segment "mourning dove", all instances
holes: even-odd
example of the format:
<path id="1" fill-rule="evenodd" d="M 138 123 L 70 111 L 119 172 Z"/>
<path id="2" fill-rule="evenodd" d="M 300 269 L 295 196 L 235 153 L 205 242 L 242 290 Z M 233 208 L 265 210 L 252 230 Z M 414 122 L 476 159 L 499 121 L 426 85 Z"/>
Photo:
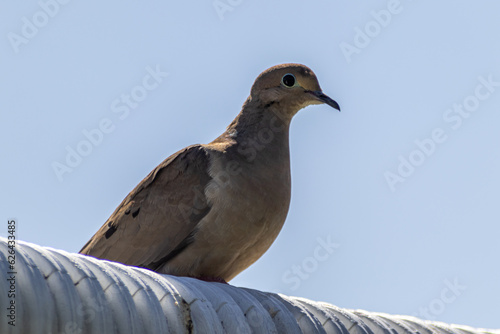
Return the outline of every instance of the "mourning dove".
<path id="1" fill-rule="evenodd" d="M 91 256 L 149 269 L 160 273 L 200 278 L 205 280 L 227 282 L 260 258 L 271 245 L 281 230 L 288 212 L 291 194 L 291 182 L 289 148 L 289 125 L 294 115 L 301 109 L 309 105 L 325 103 L 340 111 L 339 105 L 322 92 L 315 74 L 308 67 L 298 64 L 282 64 L 268 69 L 258 76 L 242 109 L 223 134 L 210 143 L 189 146 L 168 157 L 137 185 L 123 201 L 105 223 L 85 245 L 80 252 Z"/>

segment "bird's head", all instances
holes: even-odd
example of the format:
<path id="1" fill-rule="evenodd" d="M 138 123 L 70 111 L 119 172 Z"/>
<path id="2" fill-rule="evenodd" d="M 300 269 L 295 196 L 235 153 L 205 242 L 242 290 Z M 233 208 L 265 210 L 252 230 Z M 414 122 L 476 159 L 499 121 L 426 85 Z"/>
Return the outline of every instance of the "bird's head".
<path id="1" fill-rule="evenodd" d="M 270 68 L 261 73 L 257 78 L 252 86 L 250 98 L 254 101 L 258 101 L 260 105 L 269 106 L 273 106 L 285 113 L 290 118 L 294 116 L 300 109 L 313 104 L 326 104 L 340 111 L 338 103 L 323 93 L 321 89 L 316 76 L 313 71 L 306 66 L 299 64 L 282 64 Z"/>

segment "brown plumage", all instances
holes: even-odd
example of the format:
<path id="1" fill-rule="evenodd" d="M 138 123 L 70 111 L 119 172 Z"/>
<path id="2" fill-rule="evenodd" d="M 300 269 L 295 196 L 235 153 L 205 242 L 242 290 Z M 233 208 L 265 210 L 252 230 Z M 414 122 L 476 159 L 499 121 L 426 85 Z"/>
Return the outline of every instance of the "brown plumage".
<path id="1" fill-rule="evenodd" d="M 259 75 L 252 87 L 250 96 L 245 102 L 241 111 L 224 133 L 209 144 L 190 146 L 170 156 L 151 172 L 123 201 L 111 216 L 82 249 L 80 253 L 125 264 L 147 268 L 161 273 L 215 280 L 229 281 L 259 258 L 272 244 L 282 227 L 289 208 L 291 187 L 289 151 L 289 127 L 292 117 L 301 109 L 309 105 L 325 103 L 340 110 L 338 104 L 323 93 L 313 72 L 302 64 L 284 64 L 270 68 Z"/>

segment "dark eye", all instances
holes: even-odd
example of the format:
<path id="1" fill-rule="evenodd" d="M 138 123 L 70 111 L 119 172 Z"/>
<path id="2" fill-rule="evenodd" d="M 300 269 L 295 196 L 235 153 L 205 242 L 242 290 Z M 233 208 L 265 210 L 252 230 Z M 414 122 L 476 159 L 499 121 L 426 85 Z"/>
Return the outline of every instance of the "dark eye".
<path id="1" fill-rule="evenodd" d="M 293 87 L 295 84 L 296 80 L 294 75 L 292 74 L 285 74 L 282 78 L 282 84 L 287 87 Z"/>

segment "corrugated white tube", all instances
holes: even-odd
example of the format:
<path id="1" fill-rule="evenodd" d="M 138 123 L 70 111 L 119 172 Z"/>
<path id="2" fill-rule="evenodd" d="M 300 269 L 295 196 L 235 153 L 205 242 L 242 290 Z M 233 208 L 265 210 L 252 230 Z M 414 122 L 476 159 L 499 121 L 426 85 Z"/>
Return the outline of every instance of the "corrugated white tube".
<path id="1" fill-rule="evenodd" d="M 4 314 L 0 318 L 0 333 L 97 333 L 203 333 L 288 333 L 387 334 L 409 333 L 422 334 L 457 334 L 491 333 L 500 334 L 500 330 L 487 330 L 427 321 L 408 316 L 399 316 L 355 310 L 341 309 L 329 304 L 316 302 L 305 299 L 241 288 L 218 283 L 209 283 L 189 278 L 162 275 L 146 270 L 17 241 L 14 249 L 9 249 L 7 239 L 0 237 L 0 269 L 3 276 L 0 282 L 0 308 Z"/>

